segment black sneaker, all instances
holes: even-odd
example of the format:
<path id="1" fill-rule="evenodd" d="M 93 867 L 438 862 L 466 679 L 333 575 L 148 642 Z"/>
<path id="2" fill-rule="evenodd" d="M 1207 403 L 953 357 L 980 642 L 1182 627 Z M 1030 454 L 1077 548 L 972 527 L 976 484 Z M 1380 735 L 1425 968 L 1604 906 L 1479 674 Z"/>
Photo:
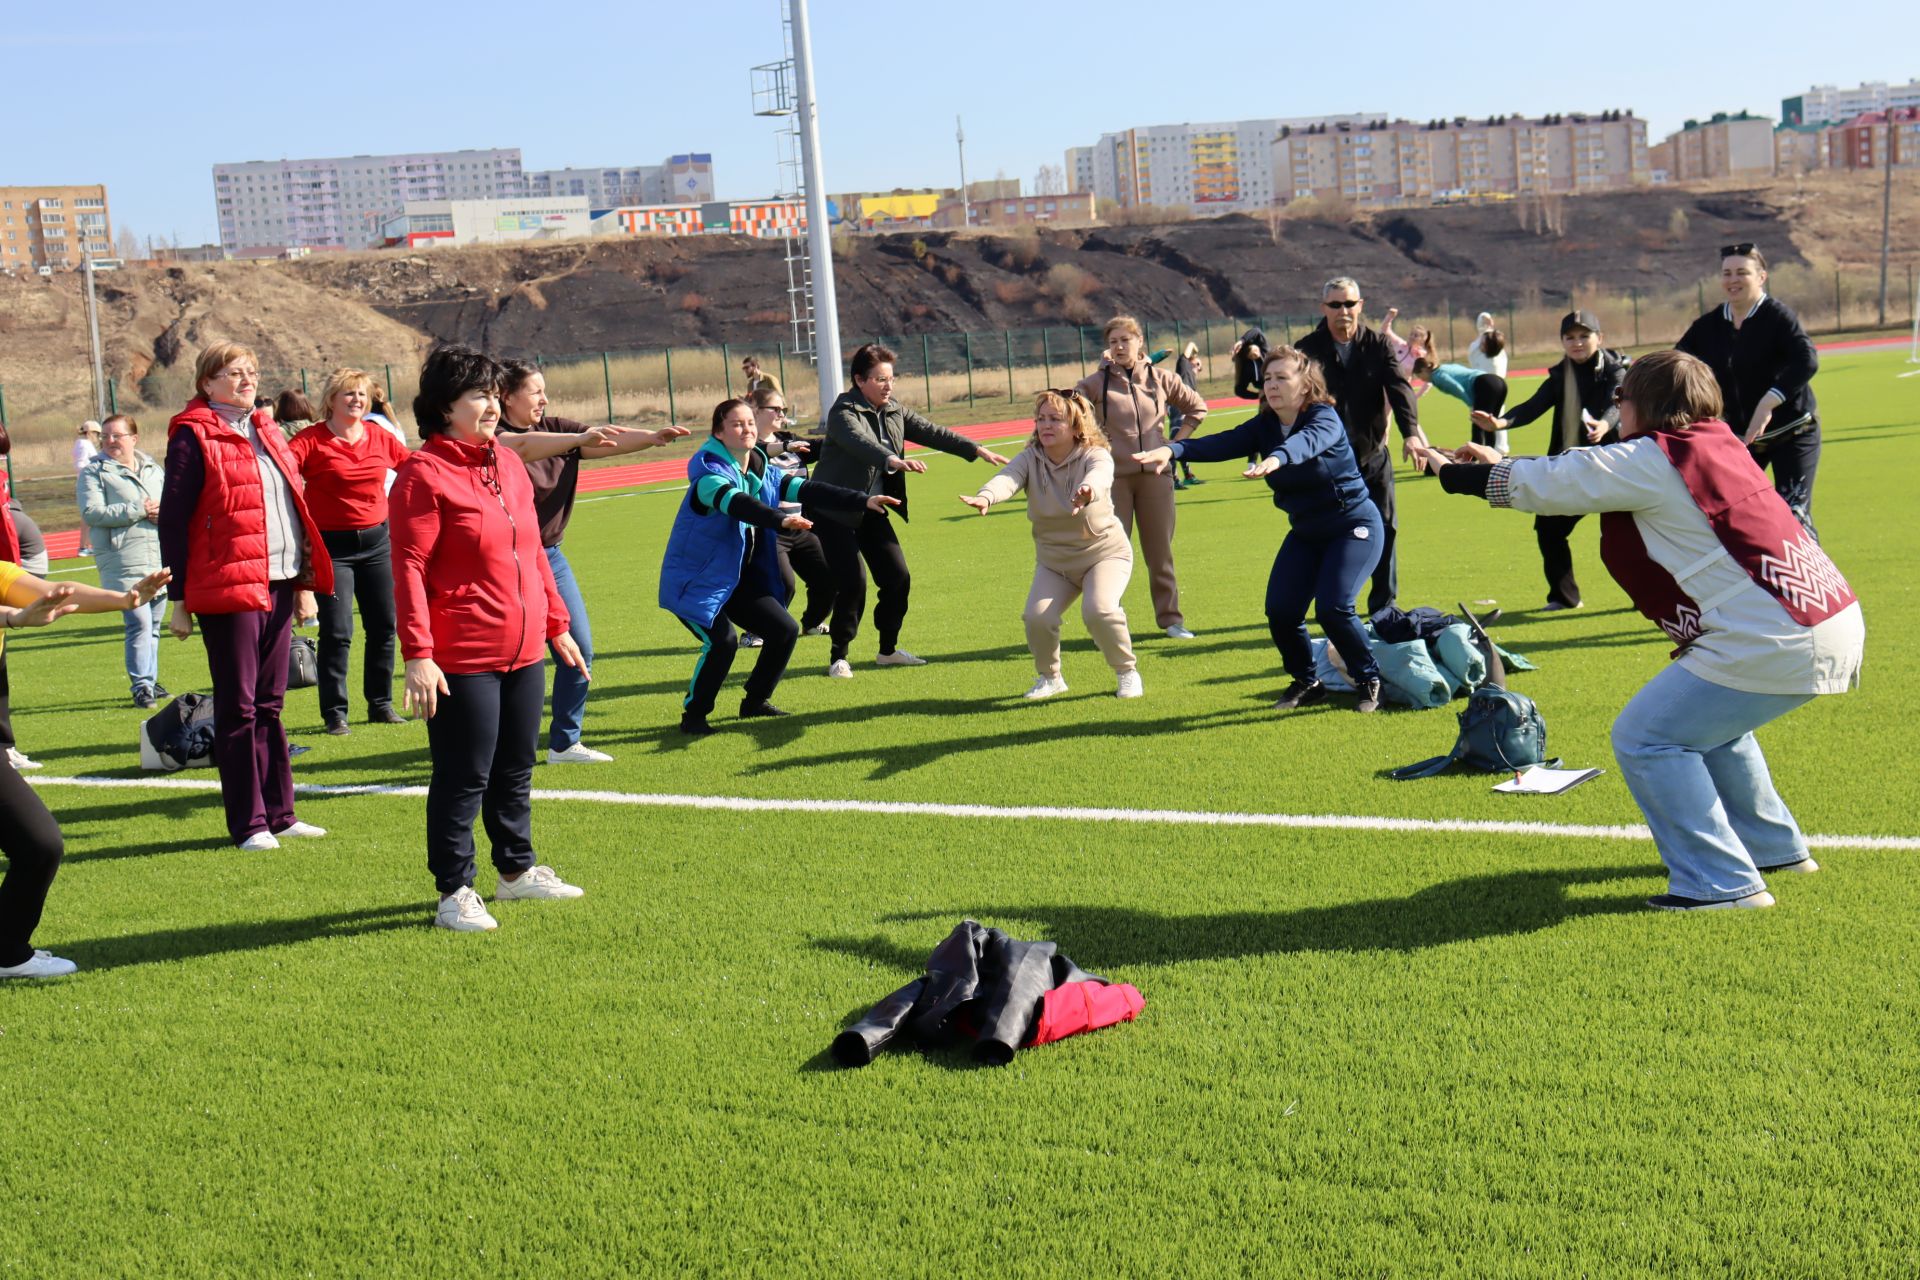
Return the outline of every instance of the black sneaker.
<path id="1" fill-rule="evenodd" d="M 165 699 L 171 697 L 169 690 L 163 685 L 157 683 L 153 686 L 152 691 L 156 700 Z"/>
<path id="2" fill-rule="evenodd" d="M 1380 708 L 1382 684 L 1378 677 L 1361 682 L 1358 687 L 1359 699 L 1355 707 L 1356 711 L 1362 713 L 1374 713 Z"/>
<path id="3" fill-rule="evenodd" d="M 347 717 L 344 713 L 330 713 L 325 718 L 324 730 L 328 735 L 343 736 L 350 733 L 350 728 Z"/>
<path id="4" fill-rule="evenodd" d="M 1295 681 L 1289 685 L 1282 695 L 1273 705 L 1275 710 L 1292 710 L 1312 705 L 1325 700 L 1328 695 L 1328 691 L 1323 683 L 1316 679 L 1308 682 Z"/>
<path id="5" fill-rule="evenodd" d="M 740 718 L 769 717 L 781 717 L 790 714 L 763 698 L 754 700 L 745 700 L 740 704 L 739 713 Z"/>
<path id="6" fill-rule="evenodd" d="M 143 688 L 134 692 L 132 700 L 135 707 L 142 710 L 152 709 L 160 701 L 155 690 Z"/>
<path id="7" fill-rule="evenodd" d="M 681 733 L 693 736 L 703 736 L 710 735 L 715 731 L 704 716 L 688 712 L 682 715 L 679 726 Z"/>

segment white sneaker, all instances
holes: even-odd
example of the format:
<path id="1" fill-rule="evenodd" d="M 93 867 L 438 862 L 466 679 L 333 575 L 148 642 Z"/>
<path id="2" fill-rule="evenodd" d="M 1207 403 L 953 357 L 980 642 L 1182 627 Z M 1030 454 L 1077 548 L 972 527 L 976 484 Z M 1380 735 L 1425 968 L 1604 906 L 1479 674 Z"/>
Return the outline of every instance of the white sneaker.
<path id="1" fill-rule="evenodd" d="M 1069 691 L 1068 686 L 1062 677 L 1056 676 L 1039 676 L 1024 696 L 1029 700 L 1039 700 Z"/>
<path id="2" fill-rule="evenodd" d="M 1820 866 L 1812 857 L 1808 856 L 1794 863 L 1758 868 L 1764 876 L 1779 873 L 1811 874 L 1820 871 Z"/>
<path id="3" fill-rule="evenodd" d="M 44 950 L 35 950 L 27 960 L 12 966 L 0 966 L 0 979 L 11 978 L 43 979 L 64 976 L 76 972 L 77 966 L 74 962 L 54 956 Z"/>
<path id="4" fill-rule="evenodd" d="M 8 746 L 7 753 L 9 762 L 15 770 L 20 771 L 38 770 L 45 766 L 30 759 L 14 747 Z"/>
<path id="5" fill-rule="evenodd" d="M 1191 640 L 1197 638 L 1196 634 L 1182 624 L 1174 624 L 1165 628 L 1165 635 L 1169 638 L 1177 640 Z"/>
<path id="6" fill-rule="evenodd" d="M 827 677 L 839 679 L 851 679 L 854 674 L 849 661 L 843 658 L 832 661 L 826 671 Z"/>
<path id="7" fill-rule="evenodd" d="M 279 840 L 272 834 L 267 832 L 256 832 L 239 843 L 238 847 L 241 851 L 250 852 L 263 852 L 280 848 Z"/>
<path id="8" fill-rule="evenodd" d="M 549 750 L 545 761 L 550 764 L 566 763 L 612 762 L 613 756 L 587 747 L 582 743 L 576 742 L 564 751 Z"/>
<path id="9" fill-rule="evenodd" d="M 915 666 L 926 665 L 926 661 L 905 650 L 897 649 L 891 653 L 884 653 L 876 655 L 875 664 L 879 666 Z"/>
<path id="10" fill-rule="evenodd" d="M 320 838 L 327 835 L 327 831 L 319 826 L 302 821 L 296 820 L 290 825 L 273 834 L 277 837 Z"/>
<path id="11" fill-rule="evenodd" d="M 434 922 L 435 926 L 461 932 L 481 932 L 496 929 L 499 924 L 488 912 L 480 897 L 471 887 L 464 886 L 453 894 L 439 901 Z"/>
<path id="12" fill-rule="evenodd" d="M 1142 680 L 1137 670 L 1119 673 L 1115 697 L 1122 699 L 1138 698 L 1143 696 L 1144 689 Z"/>
<path id="13" fill-rule="evenodd" d="M 764 641 L 761 637 L 753 633 L 742 632 L 739 641 L 739 648 L 758 648 L 763 647 Z"/>
<path id="14" fill-rule="evenodd" d="M 584 889 L 564 882 L 549 866 L 536 865 L 512 881 L 502 877 L 496 886 L 495 901 L 576 898 L 584 896 Z"/>
<path id="15" fill-rule="evenodd" d="M 829 635 L 829 625 L 826 623 L 821 623 L 812 627 L 804 629 L 801 634 L 806 636 Z"/>

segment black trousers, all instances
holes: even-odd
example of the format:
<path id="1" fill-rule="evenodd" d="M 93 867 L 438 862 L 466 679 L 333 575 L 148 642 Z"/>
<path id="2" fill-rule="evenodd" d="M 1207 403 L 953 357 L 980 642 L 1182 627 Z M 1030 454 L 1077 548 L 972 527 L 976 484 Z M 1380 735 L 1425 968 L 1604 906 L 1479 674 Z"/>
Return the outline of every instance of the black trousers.
<path id="1" fill-rule="evenodd" d="M 5 756 L 7 749 L 14 747 L 16 742 L 10 719 L 10 686 L 5 651 L 0 649 L 0 757 Z"/>
<path id="2" fill-rule="evenodd" d="M 0 748 L 0 854 L 7 856 L 8 868 L 0 884 L 0 966 L 14 966 L 29 960 L 33 953 L 31 938 L 40 921 L 45 901 L 63 855 L 63 839 L 60 828 L 34 789 L 15 771 Z M 11 741 L 11 730 L 4 713 L 0 713 L 0 725 L 6 725 L 6 737 Z"/>
<path id="3" fill-rule="evenodd" d="M 322 537 L 333 563 L 336 585 L 333 594 L 318 597 L 320 636 L 318 648 L 319 704 L 323 719 L 348 714 L 347 686 L 353 636 L 353 610 L 357 603 L 364 631 L 363 696 L 369 710 L 391 705 L 396 621 L 388 526 L 384 523 L 362 530 L 323 531 Z"/>
<path id="4" fill-rule="evenodd" d="M 1470 408 L 1477 412 L 1486 412 L 1496 417 L 1500 416 L 1504 408 L 1508 392 L 1508 387 L 1505 379 L 1495 374 L 1484 374 L 1472 382 L 1473 403 Z M 1496 441 L 1496 433 L 1476 426 L 1471 427 L 1471 438 L 1474 443 L 1494 448 Z"/>
<path id="5" fill-rule="evenodd" d="M 1570 534 L 1584 516 L 1576 515 L 1536 515 L 1534 527 L 1548 589 L 1548 600 L 1569 607 L 1578 607 L 1582 599 L 1573 568 L 1573 558 L 1569 542 Z"/>
<path id="6" fill-rule="evenodd" d="M 1811 516 L 1812 493 L 1821 453 L 1821 432 L 1817 418 L 1811 430 L 1776 442 L 1763 449 L 1750 449 L 1751 454 L 1763 470 L 1771 469 L 1775 488 L 1803 526 L 1818 541 L 1818 534 Z"/>
<path id="7" fill-rule="evenodd" d="M 437 888 L 444 895 L 473 884 L 475 873 L 474 817 L 479 814 L 490 840 L 493 865 L 505 875 L 529 870 L 536 862 L 531 836 L 531 779 L 536 757 L 546 681 L 545 659 L 511 671 L 445 676 L 450 693 L 440 698 L 435 714 L 427 721 L 432 769 L 427 802 L 427 860 Z"/>
<path id="8" fill-rule="evenodd" d="M 805 602 L 801 617 L 801 630 L 809 630 L 826 621 L 832 610 L 835 593 L 835 581 L 819 537 L 810 530 L 780 530 L 777 540 L 779 565 L 790 603 L 796 593 L 796 579 L 805 586 Z"/>
<path id="9" fill-rule="evenodd" d="M 763 591 L 743 584 L 725 604 L 711 627 L 705 628 L 683 618 L 682 622 L 703 644 L 683 706 L 688 714 L 704 717 L 712 713 L 720 689 L 729 674 L 739 648 L 735 626 L 761 637 L 763 642 L 745 686 L 745 701 L 769 701 L 786 670 L 798 637 L 799 627 L 783 603 Z"/>
<path id="10" fill-rule="evenodd" d="M 881 653 L 893 652 L 908 609 L 911 580 L 905 557 L 888 515 L 868 511 L 857 526 L 850 528 L 828 517 L 817 520 L 815 526 L 837 588 L 830 626 L 831 660 L 845 659 L 865 611 L 867 574 L 870 569 L 877 591 L 874 618 Z"/>
<path id="11" fill-rule="evenodd" d="M 1371 579 L 1366 608 L 1369 615 L 1395 603 L 1397 596 L 1397 516 L 1394 498 L 1394 480 L 1391 446 L 1386 444 L 1361 463 L 1360 467 L 1369 495 L 1380 514 L 1383 527 L 1380 557 Z"/>

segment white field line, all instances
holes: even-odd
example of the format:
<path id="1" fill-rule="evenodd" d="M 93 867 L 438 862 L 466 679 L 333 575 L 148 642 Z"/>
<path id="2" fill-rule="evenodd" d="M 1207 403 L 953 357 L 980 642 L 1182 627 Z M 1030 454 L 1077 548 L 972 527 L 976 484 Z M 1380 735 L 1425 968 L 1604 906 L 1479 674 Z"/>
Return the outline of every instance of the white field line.
<path id="1" fill-rule="evenodd" d="M 1648 840 L 1651 832 L 1643 825 L 1591 825 L 1514 821 L 1435 820 L 1347 815 L 1308 815 L 1046 806 L 1009 806 L 817 799 L 778 799 L 598 791 L 534 789 L 535 800 L 647 807 L 779 813 L 849 813 L 999 820 L 1031 820 L 1515 835 L 1584 839 Z M 30 778 L 35 785 L 197 791 L 218 791 L 218 780 L 169 778 L 127 779 L 82 776 Z M 1806 838 L 1812 847 L 1920 851 L 1920 837 L 1811 835 Z M 296 784 L 296 793 L 317 796 L 383 795 L 401 797 L 425 797 L 425 786 L 380 784 L 340 785 Z"/>

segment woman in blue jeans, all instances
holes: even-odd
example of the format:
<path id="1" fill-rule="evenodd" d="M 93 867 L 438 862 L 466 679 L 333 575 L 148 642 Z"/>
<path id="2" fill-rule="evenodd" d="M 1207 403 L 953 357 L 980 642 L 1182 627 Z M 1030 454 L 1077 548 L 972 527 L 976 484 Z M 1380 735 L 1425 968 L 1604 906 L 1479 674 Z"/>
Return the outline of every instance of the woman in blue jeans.
<path id="1" fill-rule="evenodd" d="M 1320 626 L 1341 657 L 1358 692 L 1357 712 L 1377 711 L 1381 692 L 1380 672 L 1354 610 L 1354 598 L 1378 563 L 1384 531 L 1317 363 L 1293 347 L 1283 347 L 1269 353 L 1263 366 L 1261 408 L 1255 415 L 1229 430 L 1132 455 L 1141 465 L 1234 460 L 1264 454 L 1244 475 L 1267 480 L 1276 507 L 1287 513 L 1291 527 L 1278 552 L 1269 579 L 1265 608 L 1272 637 L 1291 682 L 1275 705 L 1275 710 L 1292 710 L 1325 700 L 1328 689 L 1316 678 L 1305 616 L 1311 602 Z"/>
<path id="2" fill-rule="evenodd" d="M 1464 445 L 1452 455 L 1426 450 L 1444 490 L 1486 497 L 1490 505 L 1552 515 L 1601 514 L 1601 559 L 1638 609 L 1674 642 L 1673 663 L 1640 690 L 1620 714 L 1611 730 L 1616 759 L 1669 871 L 1669 891 L 1648 904 L 1670 910 L 1774 906 L 1763 873 L 1818 871 L 1804 837 L 1774 785 L 1753 731 L 1821 695 L 1848 692 L 1858 681 L 1865 638 L 1860 605 L 1844 578 L 1723 420 L 1721 394 L 1708 365 L 1685 353 L 1669 350 L 1636 359 L 1618 390 L 1620 442 L 1538 458 L 1502 460 L 1487 446 Z"/>
<path id="3" fill-rule="evenodd" d="M 104 421 L 101 452 L 79 470 L 76 498 L 103 589 L 122 592 L 162 567 L 157 518 L 165 471 L 160 462 L 138 448 L 138 424 L 132 417 L 117 414 Z M 124 657 L 134 707 L 150 709 L 169 693 L 158 680 L 158 646 L 165 606 L 165 597 L 157 597 L 124 613 Z"/>

